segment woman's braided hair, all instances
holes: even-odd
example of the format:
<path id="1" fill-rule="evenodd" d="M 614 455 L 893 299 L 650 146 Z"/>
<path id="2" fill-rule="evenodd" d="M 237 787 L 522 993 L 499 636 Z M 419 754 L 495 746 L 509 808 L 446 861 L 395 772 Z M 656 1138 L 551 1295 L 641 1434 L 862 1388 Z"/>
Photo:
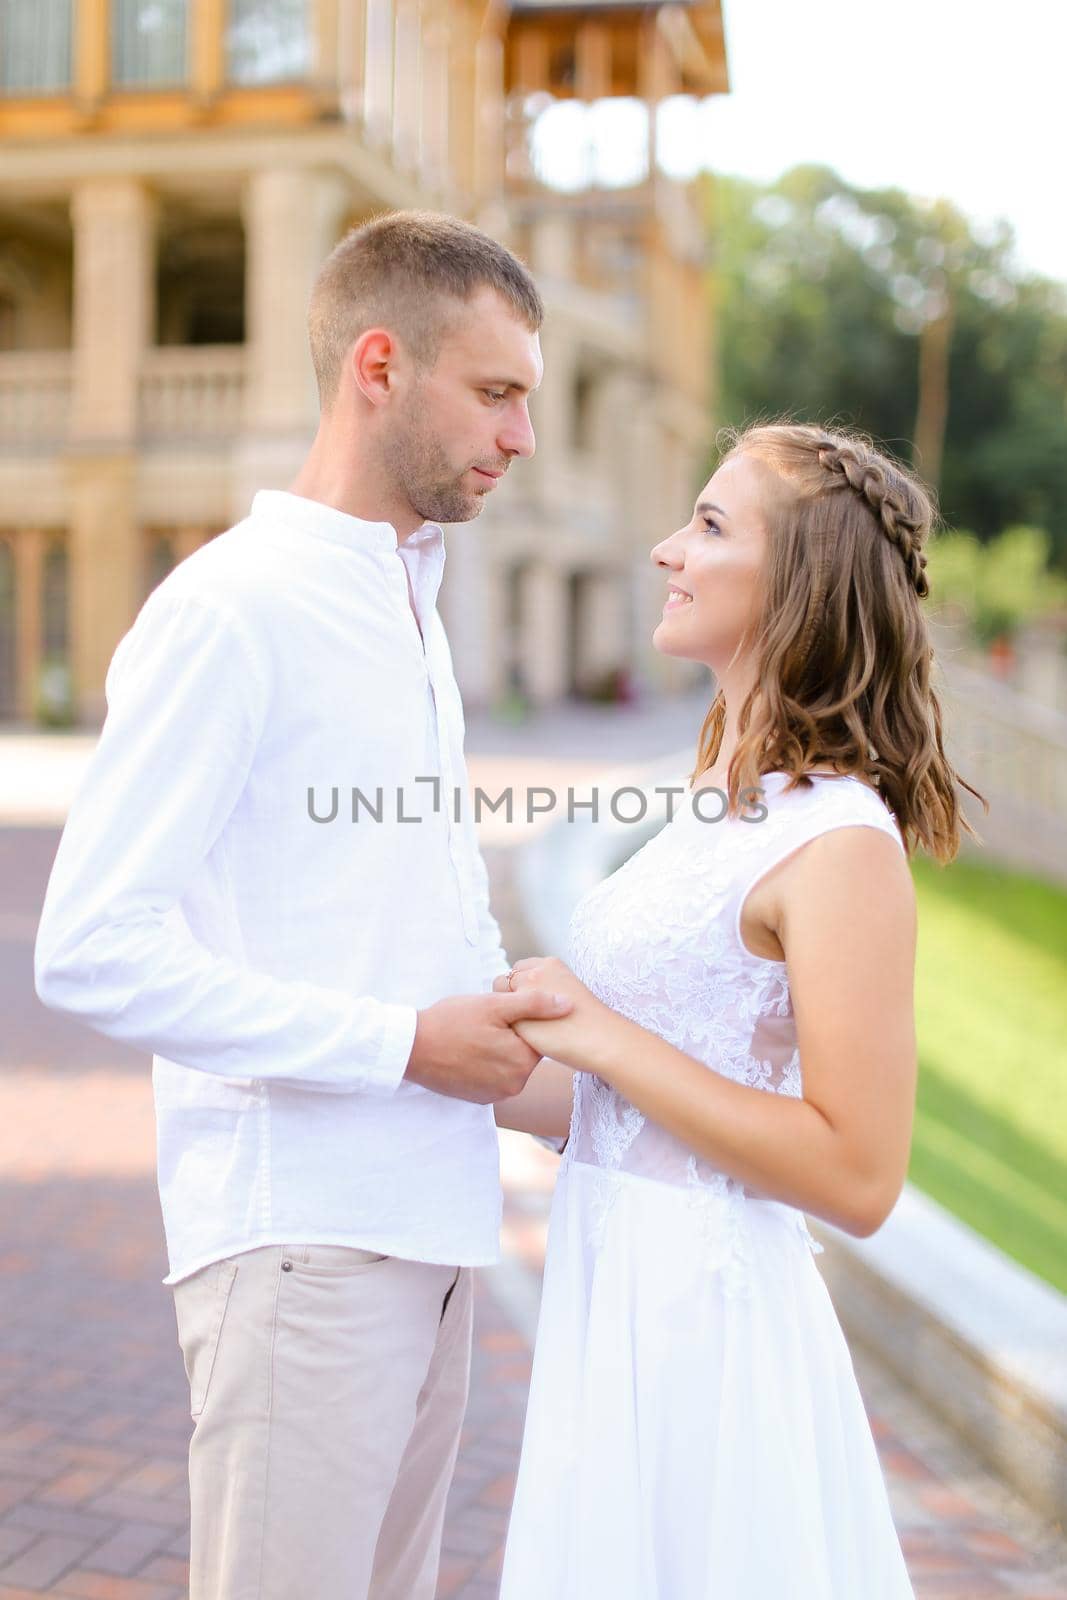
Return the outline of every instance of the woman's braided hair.
<path id="1" fill-rule="evenodd" d="M 921 548 L 932 523 L 931 509 L 924 495 L 907 494 L 898 480 L 902 474 L 893 470 L 889 463 L 861 442 L 837 442 L 828 437 L 817 449 L 819 464 L 831 474 L 836 474 L 867 503 L 889 541 L 899 551 L 914 590 L 921 599 L 928 595 L 929 587 L 925 572 L 927 559 Z"/>
<path id="2" fill-rule="evenodd" d="M 828 766 L 873 785 L 893 813 L 909 852 L 919 845 L 943 863 L 958 854 L 961 830 L 978 837 L 961 808 L 960 788 L 989 805 L 950 765 L 943 746 L 941 705 L 933 681 L 935 659 L 922 602 L 929 593 L 924 546 L 936 520 L 934 497 L 916 475 L 860 434 L 783 420 L 726 432 L 722 462 L 742 456 L 756 466 L 766 545 L 758 610 L 751 637 L 756 683 L 738 713 L 738 740 L 727 778 L 731 810 L 765 772 L 792 773 L 794 784 L 809 785 L 808 769 Z M 725 728 L 726 704 L 720 689 L 703 723 L 693 779 L 715 765 Z"/>

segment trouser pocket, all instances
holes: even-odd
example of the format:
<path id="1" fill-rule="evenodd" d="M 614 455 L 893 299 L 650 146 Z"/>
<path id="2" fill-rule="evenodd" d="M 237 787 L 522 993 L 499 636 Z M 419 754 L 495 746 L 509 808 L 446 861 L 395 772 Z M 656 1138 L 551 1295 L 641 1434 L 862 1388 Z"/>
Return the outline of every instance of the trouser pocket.
<path id="1" fill-rule="evenodd" d="M 390 1260 L 388 1256 L 358 1247 L 313 1243 L 305 1243 L 283 1246 L 282 1269 L 300 1276 L 344 1277 L 362 1274 Z"/>
<path id="2" fill-rule="evenodd" d="M 199 1417 L 205 1406 L 232 1289 L 238 1270 L 238 1261 L 225 1259 L 208 1265 L 173 1286 L 178 1335 L 190 1389 L 190 1414 L 194 1420 Z"/>

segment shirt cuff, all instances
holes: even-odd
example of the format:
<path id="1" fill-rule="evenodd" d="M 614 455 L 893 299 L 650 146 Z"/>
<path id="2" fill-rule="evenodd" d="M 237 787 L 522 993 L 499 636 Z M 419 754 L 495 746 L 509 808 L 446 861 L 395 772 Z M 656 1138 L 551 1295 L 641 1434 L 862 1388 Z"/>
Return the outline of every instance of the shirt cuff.
<path id="1" fill-rule="evenodd" d="M 371 1092 L 393 1093 L 403 1079 L 411 1055 L 417 1027 L 418 1012 L 415 1006 L 390 1004 L 385 1006 L 386 1015 L 384 1036 L 375 1066 L 367 1072 L 362 1087 Z"/>

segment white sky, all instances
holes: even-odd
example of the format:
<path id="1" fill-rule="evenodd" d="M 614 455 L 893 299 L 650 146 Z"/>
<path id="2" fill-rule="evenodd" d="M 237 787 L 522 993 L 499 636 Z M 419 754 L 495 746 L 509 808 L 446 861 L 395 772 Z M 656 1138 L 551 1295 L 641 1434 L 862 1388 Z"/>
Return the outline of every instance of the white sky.
<path id="1" fill-rule="evenodd" d="M 1062 0 L 775 0 L 724 0 L 731 93 L 706 100 L 670 102 L 662 109 L 661 160 L 679 176 L 703 167 L 768 181 L 798 162 L 820 161 L 861 187 L 899 186 L 919 196 L 946 196 L 978 222 L 1004 217 L 1016 228 L 1018 260 L 1027 268 L 1067 281 L 1067 128 L 1063 80 L 1067 43 L 1067 7 Z M 582 113 L 573 103 L 557 109 L 557 129 L 545 127 L 538 144 L 543 175 L 566 186 L 581 181 L 585 161 L 593 161 L 601 181 L 624 180 L 644 139 L 639 109 L 625 103 L 594 108 L 600 134 L 591 150 L 573 120 Z"/>

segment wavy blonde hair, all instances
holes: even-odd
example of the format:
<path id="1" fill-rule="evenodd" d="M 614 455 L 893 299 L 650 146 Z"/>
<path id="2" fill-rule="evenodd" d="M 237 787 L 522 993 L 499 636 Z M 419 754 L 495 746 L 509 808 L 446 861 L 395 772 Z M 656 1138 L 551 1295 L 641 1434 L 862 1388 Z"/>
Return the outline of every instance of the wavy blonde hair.
<path id="1" fill-rule="evenodd" d="M 738 744 L 728 769 L 729 809 L 736 811 L 741 791 L 759 786 L 761 775 L 775 770 L 793 775 L 786 789 L 812 785 L 806 769 L 827 763 L 874 786 L 896 819 L 909 857 L 920 846 L 943 864 L 958 855 L 961 830 L 980 838 L 961 811 L 957 788 L 965 789 L 989 809 L 986 799 L 954 771 L 943 750 L 941 705 L 931 682 L 934 653 L 920 601 L 929 593 L 923 548 L 937 517 L 932 493 L 909 471 L 875 447 L 866 435 L 781 420 L 723 432 L 719 439 L 724 461 L 743 454 L 767 468 L 765 510 L 768 541 L 755 643 L 757 678 L 738 715 Z M 692 782 L 714 764 L 721 746 L 727 709 L 721 688 L 702 725 Z"/>

